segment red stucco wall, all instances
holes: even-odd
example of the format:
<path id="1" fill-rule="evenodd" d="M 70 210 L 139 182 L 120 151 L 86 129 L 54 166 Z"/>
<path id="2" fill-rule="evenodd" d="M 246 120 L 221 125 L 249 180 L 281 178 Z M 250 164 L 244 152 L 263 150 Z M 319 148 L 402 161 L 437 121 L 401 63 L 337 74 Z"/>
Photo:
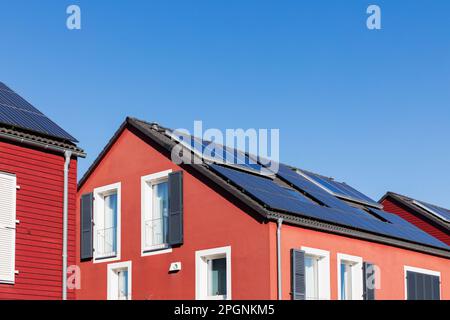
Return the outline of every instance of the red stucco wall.
<path id="1" fill-rule="evenodd" d="M 364 261 L 373 263 L 380 268 L 380 288 L 376 290 L 376 299 L 405 299 L 404 266 L 408 266 L 441 272 L 441 297 L 446 300 L 450 299 L 450 260 L 443 258 L 385 245 L 306 229 L 302 229 L 294 226 L 282 225 L 282 265 L 283 299 L 290 299 L 290 252 L 292 248 L 310 247 L 330 252 L 330 279 L 331 299 L 338 299 L 337 253 L 362 257 Z M 270 223 L 271 235 L 276 233 L 276 223 Z M 272 256 L 276 256 L 276 246 L 271 246 Z M 276 268 L 276 260 L 271 261 L 272 268 Z"/>

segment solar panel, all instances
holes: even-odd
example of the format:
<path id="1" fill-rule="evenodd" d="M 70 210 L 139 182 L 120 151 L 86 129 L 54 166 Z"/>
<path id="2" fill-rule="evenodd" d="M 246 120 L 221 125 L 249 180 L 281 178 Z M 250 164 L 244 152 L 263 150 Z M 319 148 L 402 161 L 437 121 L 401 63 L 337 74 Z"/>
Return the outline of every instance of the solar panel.
<path id="1" fill-rule="evenodd" d="M 32 105 L 4 84 L 0 82 L 0 123 L 23 129 L 53 137 L 68 140 L 74 142 L 79 142 L 74 138 Z"/>
<path id="2" fill-rule="evenodd" d="M 333 223 L 357 229 L 423 244 L 449 249 L 448 246 L 399 217 L 377 209 L 371 208 L 374 212 L 389 222 L 385 222 L 375 218 L 369 214 L 362 214 L 358 211 L 355 211 L 342 208 L 321 206 L 316 204 L 308 198 L 297 192 L 297 196 L 292 195 L 293 190 L 288 190 L 275 183 L 271 178 L 259 176 L 243 172 L 215 164 L 210 164 L 210 168 L 223 177 L 233 183 L 255 199 L 273 210 L 287 212 L 305 217 Z M 280 166 L 279 174 L 289 176 L 292 174 L 285 169 L 292 171 L 285 166 Z M 306 189 L 310 188 L 308 192 L 313 192 L 315 186 L 308 185 L 305 181 L 299 180 L 303 182 Z M 326 195 L 321 189 L 317 194 Z"/>
<path id="3" fill-rule="evenodd" d="M 443 220 L 447 222 L 450 222 L 450 210 L 449 210 L 433 205 L 423 202 L 415 200 L 414 199 L 413 203 L 418 206 L 432 214 Z"/>
<path id="4" fill-rule="evenodd" d="M 232 166 L 247 171 L 255 172 L 255 173 L 263 175 L 269 175 L 274 174 L 257 163 L 241 151 L 209 141 L 203 140 L 203 139 L 187 135 L 181 132 L 173 131 L 175 132 L 167 132 L 168 135 L 192 151 L 198 156 L 205 160 L 212 162 Z"/>
<path id="5" fill-rule="evenodd" d="M 297 172 L 325 190 L 330 193 L 338 197 L 346 199 L 366 205 L 381 208 L 382 206 L 378 203 L 345 183 L 337 182 L 332 179 L 309 172 L 301 170 Z"/>

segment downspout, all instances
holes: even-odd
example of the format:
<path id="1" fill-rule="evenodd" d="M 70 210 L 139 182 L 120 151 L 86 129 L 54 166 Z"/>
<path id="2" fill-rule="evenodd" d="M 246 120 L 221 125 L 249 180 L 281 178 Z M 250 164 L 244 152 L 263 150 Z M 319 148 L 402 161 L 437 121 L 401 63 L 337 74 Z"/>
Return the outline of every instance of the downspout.
<path id="1" fill-rule="evenodd" d="M 62 282 L 63 287 L 62 292 L 62 299 L 67 301 L 67 256 L 68 234 L 68 182 L 69 168 L 72 152 L 70 151 L 65 151 L 64 154 L 65 158 L 64 173 L 64 183 L 63 206 L 63 251 L 62 255 L 63 261 L 62 260 L 63 265 Z"/>
<path id="2" fill-rule="evenodd" d="M 278 300 L 282 300 L 282 280 L 281 259 L 281 229 L 283 221 L 284 220 L 280 217 L 277 221 L 277 270 L 278 290 Z"/>

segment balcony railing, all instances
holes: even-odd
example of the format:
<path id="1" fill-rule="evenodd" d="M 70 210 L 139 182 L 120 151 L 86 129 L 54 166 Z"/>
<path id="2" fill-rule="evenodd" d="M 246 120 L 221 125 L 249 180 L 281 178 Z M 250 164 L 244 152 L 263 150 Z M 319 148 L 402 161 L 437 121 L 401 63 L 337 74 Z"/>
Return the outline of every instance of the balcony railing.
<path id="1" fill-rule="evenodd" d="M 165 229 L 167 225 L 167 218 L 160 218 L 156 219 L 153 219 L 145 221 L 145 247 L 148 248 L 160 245 L 163 245 L 167 243 L 167 233 Z"/>
<path id="2" fill-rule="evenodd" d="M 97 230 L 97 235 L 96 240 L 97 238 L 96 249 L 96 257 L 99 258 L 114 257 L 117 253 L 117 232 L 115 227 Z"/>

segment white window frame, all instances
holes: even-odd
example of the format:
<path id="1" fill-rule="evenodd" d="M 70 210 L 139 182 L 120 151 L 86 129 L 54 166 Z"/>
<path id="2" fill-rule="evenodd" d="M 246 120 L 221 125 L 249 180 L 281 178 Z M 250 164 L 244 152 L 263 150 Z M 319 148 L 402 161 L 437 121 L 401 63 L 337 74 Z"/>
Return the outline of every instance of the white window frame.
<path id="1" fill-rule="evenodd" d="M 10 244 L 11 248 L 12 256 L 10 268 L 12 270 L 12 274 L 8 277 L 0 280 L 0 284 L 15 284 L 15 276 L 17 272 L 15 269 L 16 263 L 16 224 L 18 223 L 17 216 L 17 187 L 18 189 L 17 183 L 17 179 L 16 175 L 4 172 L 0 172 L 0 176 L 4 179 L 11 180 L 13 186 L 12 199 L 11 198 L 13 211 L 12 218 L 12 225 L 1 225 L 0 227 L 9 229 L 13 231 L 13 235 L 12 240 Z"/>
<path id="2" fill-rule="evenodd" d="M 442 289 L 441 276 L 441 272 L 428 269 L 421 268 L 404 265 L 404 298 L 406 301 L 408 297 L 407 292 L 408 289 L 407 284 L 407 272 L 409 271 L 424 274 L 426 275 L 437 276 L 439 277 L 440 284 L 439 288 L 440 292 L 440 298 L 442 301 Z"/>
<path id="3" fill-rule="evenodd" d="M 167 170 L 151 174 L 141 177 L 141 256 L 148 256 L 160 254 L 168 253 L 172 252 L 172 248 L 168 244 L 156 245 L 146 247 L 145 242 L 145 229 L 146 215 L 149 211 L 151 216 L 153 207 L 152 202 L 153 198 L 152 194 L 153 190 L 152 186 L 160 182 L 167 180 L 170 173 L 172 173 L 172 169 Z"/>
<path id="4" fill-rule="evenodd" d="M 113 280 L 117 283 L 117 276 L 116 272 L 119 270 L 127 269 L 128 275 L 128 295 L 127 299 L 132 301 L 132 261 L 125 261 L 127 262 L 122 262 L 110 264 L 107 265 L 107 300 L 117 300 L 113 291 L 118 288 L 112 285 Z"/>
<path id="5" fill-rule="evenodd" d="M 94 206 L 93 204 L 94 212 L 94 228 L 93 226 L 94 236 L 93 235 L 94 246 L 93 263 L 102 263 L 120 260 L 121 258 L 121 182 L 111 184 L 93 189 L 94 199 Z M 105 194 L 111 193 L 112 192 L 117 192 L 117 225 L 116 230 L 117 242 L 116 255 L 112 257 L 108 258 L 97 257 L 97 222 L 100 212 L 104 213 L 104 201 L 103 199 Z"/>
<path id="6" fill-rule="evenodd" d="M 353 264 L 351 269 L 352 285 L 352 300 L 363 300 L 363 261 L 362 257 L 354 256 L 351 255 L 338 253 L 337 256 L 337 271 L 338 287 L 337 285 L 338 291 L 338 299 L 341 300 L 341 262 L 349 262 Z"/>
<path id="7" fill-rule="evenodd" d="M 231 246 L 225 246 L 227 247 L 213 248 L 214 249 L 200 250 L 195 252 L 196 280 L 196 300 L 232 300 L 232 290 L 231 283 L 232 285 L 231 262 Z M 226 260 L 226 265 L 227 285 L 226 296 L 207 296 L 208 284 L 208 260 L 224 257 L 225 256 Z"/>
<path id="8" fill-rule="evenodd" d="M 319 259 L 318 262 L 318 300 L 330 300 L 330 253 L 329 251 L 313 248 L 302 246 L 301 250 L 305 252 L 305 255 L 309 256 L 313 256 Z"/>

